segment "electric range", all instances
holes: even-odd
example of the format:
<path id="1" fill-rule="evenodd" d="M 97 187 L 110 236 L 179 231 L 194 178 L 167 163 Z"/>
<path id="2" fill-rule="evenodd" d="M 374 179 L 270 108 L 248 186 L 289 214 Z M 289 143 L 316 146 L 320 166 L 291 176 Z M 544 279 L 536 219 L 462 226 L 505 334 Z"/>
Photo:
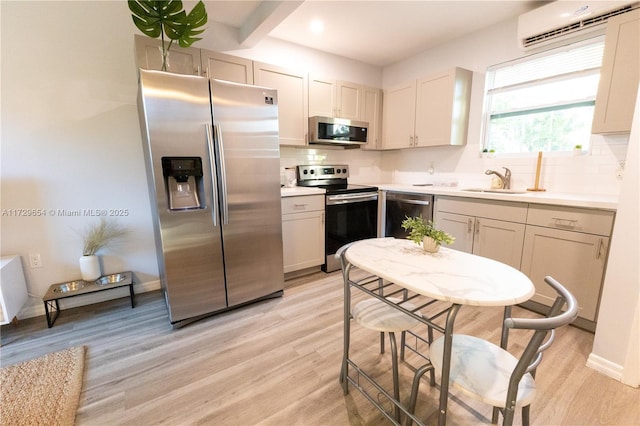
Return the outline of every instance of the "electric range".
<path id="1" fill-rule="evenodd" d="M 330 272 L 340 269 L 340 262 L 334 256 L 338 249 L 348 243 L 377 236 L 378 222 L 378 188 L 374 186 L 357 185 L 348 183 L 349 169 L 348 165 L 302 165 L 297 167 L 297 186 L 322 188 L 326 190 L 325 201 L 325 262 L 322 266 L 323 271 Z"/>

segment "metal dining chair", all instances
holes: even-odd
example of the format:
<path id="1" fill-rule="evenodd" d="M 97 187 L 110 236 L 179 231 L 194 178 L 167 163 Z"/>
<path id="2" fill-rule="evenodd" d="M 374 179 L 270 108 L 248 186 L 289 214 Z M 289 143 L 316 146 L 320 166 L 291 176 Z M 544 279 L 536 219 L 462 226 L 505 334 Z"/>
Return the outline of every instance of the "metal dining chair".
<path id="1" fill-rule="evenodd" d="M 398 356 L 398 350 L 395 335 L 397 333 L 402 333 L 402 358 L 404 358 L 404 332 L 420 324 L 419 321 L 399 311 L 381 300 L 371 298 L 359 302 L 352 310 L 351 314 L 354 320 L 363 327 L 383 333 L 388 333 L 389 335 L 391 350 L 394 398 L 400 402 L 399 387 Z M 390 297 L 386 299 L 393 303 L 401 306 L 410 311 L 415 311 L 416 307 L 410 303 L 397 298 Z M 395 405 L 395 416 L 397 421 L 400 421 L 400 409 Z M 384 353 L 384 347 L 381 343 L 381 353 Z M 416 315 L 420 315 L 420 311 L 416 311 Z"/>
<path id="2" fill-rule="evenodd" d="M 535 376 L 536 370 L 542 359 L 542 352 L 549 348 L 554 340 L 556 328 L 569 324 L 578 316 L 578 306 L 575 298 L 564 286 L 548 275 L 544 281 L 556 291 L 557 296 L 545 318 L 510 318 L 510 309 L 506 309 L 501 342 L 501 347 L 474 336 L 454 334 L 452 343 L 450 377 L 449 382 L 468 396 L 493 406 L 492 424 L 497 422 L 501 412 L 504 425 L 512 425 L 516 408 L 522 408 L 522 425 L 529 426 L 530 405 L 535 396 Z M 519 358 L 507 352 L 509 329 L 532 330 L 532 336 Z M 444 348 L 444 336 L 433 342 L 430 348 L 430 358 L 432 366 L 437 372 L 441 371 Z M 417 370 L 414 379 L 408 412 L 414 413 L 420 379 L 430 366 Z M 407 424 L 411 424 L 411 419 L 407 417 Z M 566 311 L 561 311 L 566 302 Z"/>
<path id="3" fill-rule="evenodd" d="M 404 361 L 405 332 L 420 324 L 419 321 L 393 307 L 381 300 L 373 298 L 368 298 L 356 304 L 350 311 L 350 317 L 363 327 L 372 330 L 380 332 L 380 353 L 385 353 L 384 334 L 388 333 L 390 341 L 392 366 L 393 396 L 396 401 L 400 401 L 399 383 L 398 350 L 395 334 L 401 333 L 401 352 L 400 359 Z M 420 311 L 411 303 L 395 297 L 386 297 L 386 301 L 400 306 L 407 310 L 411 311 L 416 315 L 421 316 Z M 345 261 L 343 254 L 351 244 L 347 244 L 339 249 L 335 256 L 341 260 L 343 275 L 345 270 Z M 397 422 L 400 422 L 401 411 L 398 406 L 394 405 L 394 416 Z M 341 380 L 345 379 L 342 371 Z M 382 288 L 380 294 L 382 298 Z"/>

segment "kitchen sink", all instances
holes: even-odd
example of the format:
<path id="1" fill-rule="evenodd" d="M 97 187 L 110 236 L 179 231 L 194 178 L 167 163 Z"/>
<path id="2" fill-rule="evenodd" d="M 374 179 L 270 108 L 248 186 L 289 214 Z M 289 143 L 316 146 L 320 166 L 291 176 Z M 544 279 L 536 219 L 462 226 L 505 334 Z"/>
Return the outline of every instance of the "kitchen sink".
<path id="1" fill-rule="evenodd" d="M 528 192 L 526 190 L 510 189 L 497 189 L 477 188 L 465 188 L 460 191 L 475 192 L 495 193 L 510 194 L 523 194 Z"/>

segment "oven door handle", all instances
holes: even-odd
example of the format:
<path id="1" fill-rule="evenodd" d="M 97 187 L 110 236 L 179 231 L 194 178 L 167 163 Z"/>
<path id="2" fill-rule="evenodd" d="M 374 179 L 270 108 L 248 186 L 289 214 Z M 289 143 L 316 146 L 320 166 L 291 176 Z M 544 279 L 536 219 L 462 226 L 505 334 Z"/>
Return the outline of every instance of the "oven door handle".
<path id="1" fill-rule="evenodd" d="M 378 199 L 378 193 L 368 194 L 344 194 L 329 196 L 327 196 L 326 204 L 329 205 L 351 203 L 367 201 L 374 201 Z"/>

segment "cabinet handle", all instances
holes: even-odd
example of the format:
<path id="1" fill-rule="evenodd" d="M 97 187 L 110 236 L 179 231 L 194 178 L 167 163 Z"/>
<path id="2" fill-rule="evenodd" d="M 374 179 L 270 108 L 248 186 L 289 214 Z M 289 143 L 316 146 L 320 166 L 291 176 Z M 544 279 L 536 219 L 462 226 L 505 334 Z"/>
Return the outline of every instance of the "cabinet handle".
<path id="1" fill-rule="evenodd" d="M 476 235 L 479 235 L 480 231 L 480 220 L 478 219 L 476 219 L 476 227 L 475 231 Z"/>
<path id="2" fill-rule="evenodd" d="M 574 228 L 576 227 L 578 220 L 579 219 L 570 219 L 553 217 L 551 219 L 555 222 L 555 226 L 567 228 L 567 227 Z"/>
<path id="3" fill-rule="evenodd" d="M 410 146 L 413 146 L 414 144 L 413 140 L 414 140 L 413 136 L 411 134 L 409 138 L 410 140 Z"/>
<path id="4" fill-rule="evenodd" d="M 295 202 L 294 207 L 299 208 L 303 208 L 307 206 L 309 204 L 307 203 L 296 203 Z"/>
<path id="5" fill-rule="evenodd" d="M 415 146 L 418 146 L 419 142 L 419 137 L 416 135 L 414 139 L 415 143 Z"/>
<path id="6" fill-rule="evenodd" d="M 473 221 L 470 217 L 468 220 L 468 233 L 472 233 L 473 227 Z"/>
<path id="7" fill-rule="evenodd" d="M 602 238 L 600 238 L 599 241 L 597 249 L 596 259 L 599 260 L 601 257 L 602 250 L 604 243 Z"/>

